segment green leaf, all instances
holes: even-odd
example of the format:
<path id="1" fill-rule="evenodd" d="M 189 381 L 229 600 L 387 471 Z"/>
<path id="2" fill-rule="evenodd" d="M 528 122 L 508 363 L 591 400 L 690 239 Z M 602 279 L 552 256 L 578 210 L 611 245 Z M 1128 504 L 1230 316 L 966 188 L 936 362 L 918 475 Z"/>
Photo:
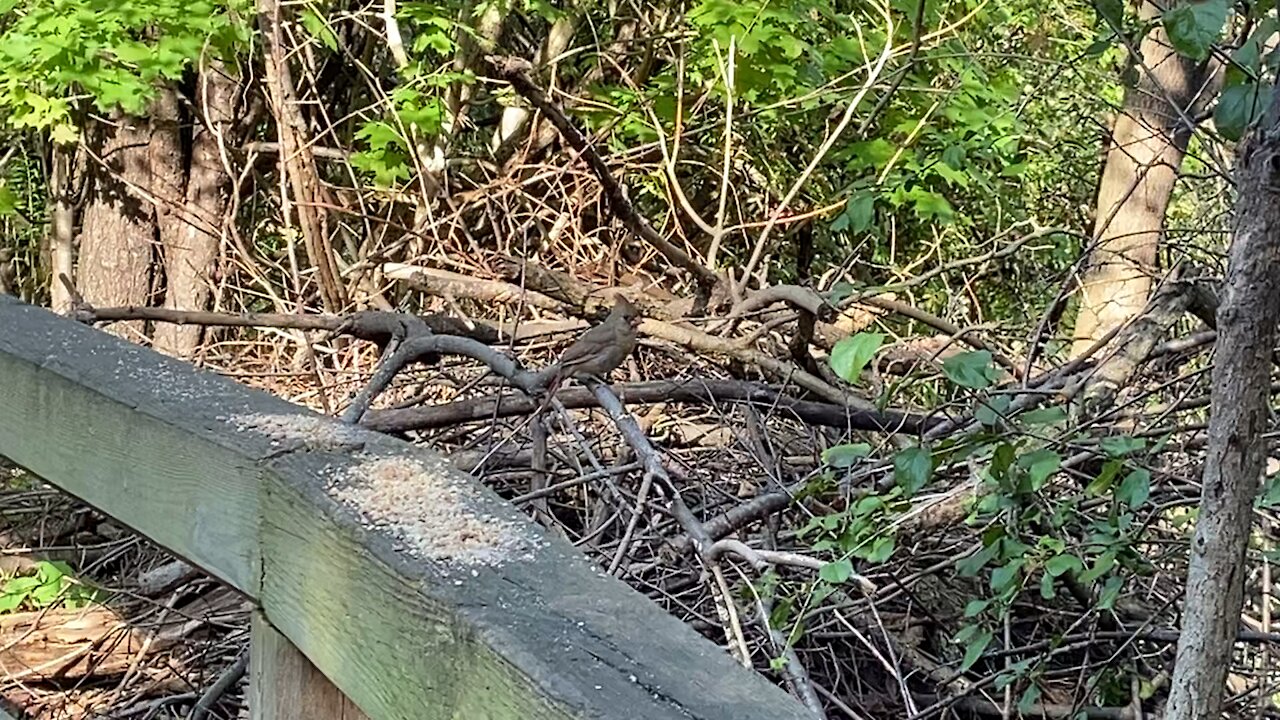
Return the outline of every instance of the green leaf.
<path id="1" fill-rule="evenodd" d="M 1025 561 L 1021 558 L 1017 558 L 993 570 L 990 584 L 993 591 L 1002 594 L 1017 590 L 1018 578 Z"/>
<path id="2" fill-rule="evenodd" d="M 39 579 L 33 576 L 22 576 L 13 578 L 7 581 L 3 587 L 3 592 L 8 593 L 26 593 L 38 587 L 41 583 Z"/>
<path id="3" fill-rule="evenodd" d="M 1056 593 L 1053 575 L 1046 573 L 1041 575 L 1040 588 L 1040 593 L 1041 597 L 1047 600 L 1052 599 L 1056 597 Z"/>
<path id="4" fill-rule="evenodd" d="M 1106 462 L 1103 467 L 1098 476 L 1088 484 L 1085 489 L 1086 494 L 1090 496 L 1100 496 L 1109 490 L 1114 479 L 1123 465 L 1122 461 L 1118 459 L 1113 459 Z"/>
<path id="5" fill-rule="evenodd" d="M 992 601 L 989 599 L 976 599 L 967 602 L 964 612 L 964 617 L 967 618 L 975 617 L 985 611 L 990 605 Z"/>
<path id="6" fill-rule="evenodd" d="M 985 350 L 978 350 L 955 355 L 943 361 L 943 372 L 951 381 L 961 386 L 973 389 L 982 389 L 990 386 L 996 378 L 996 371 L 993 364 L 992 354 Z"/>
<path id="7" fill-rule="evenodd" d="M 833 562 L 827 563 L 819 569 L 819 577 L 826 582 L 834 584 L 840 584 L 846 582 L 853 574 L 853 567 L 850 559 L 845 558 Z"/>
<path id="8" fill-rule="evenodd" d="M 925 448 L 917 446 L 905 449 L 897 453 L 894 458 L 894 474 L 896 482 L 907 496 L 913 495 L 927 484 L 932 472 L 932 457 L 930 452 Z"/>
<path id="9" fill-rule="evenodd" d="M 79 132 L 77 128 L 68 123 L 59 123 L 51 127 L 50 136 L 53 142 L 57 144 L 66 145 L 75 144 L 79 138 Z"/>
<path id="10" fill-rule="evenodd" d="M 1094 565 L 1080 575 L 1079 579 L 1082 583 L 1089 584 L 1095 581 L 1103 575 L 1110 571 L 1115 564 L 1117 555 L 1116 551 L 1112 550 L 1104 553 L 1095 560 Z"/>
<path id="11" fill-rule="evenodd" d="M 863 332 L 844 338 L 837 342 L 832 351 L 829 361 L 833 369 L 839 377 L 856 385 L 861 372 L 871 360 L 882 345 L 886 337 L 884 334 Z"/>
<path id="12" fill-rule="evenodd" d="M 993 638 L 993 634 L 988 630 L 980 630 L 967 642 L 966 649 L 960 668 L 960 672 L 967 672 L 981 657 Z"/>
<path id="13" fill-rule="evenodd" d="M 1262 117 L 1271 103 L 1273 89 L 1269 83 L 1248 82 L 1223 88 L 1214 111 L 1214 125 L 1223 136 L 1229 140 L 1235 141 L 1240 139 L 1247 128 Z"/>
<path id="14" fill-rule="evenodd" d="M 1264 478 L 1262 491 L 1256 502 L 1256 506 L 1262 508 L 1270 508 L 1280 504 L 1280 476 L 1275 475 L 1271 475 Z"/>
<path id="15" fill-rule="evenodd" d="M 1113 436 L 1102 438 L 1099 443 L 1100 448 L 1110 457 L 1115 458 L 1120 458 L 1140 450 L 1146 447 L 1146 440 L 1143 438 L 1138 438 L 1123 436 Z"/>
<path id="16" fill-rule="evenodd" d="M 6 184 L 0 181 L 0 217 L 16 213 L 18 208 L 18 198 Z"/>
<path id="17" fill-rule="evenodd" d="M 1081 560 L 1075 556 L 1070 554 L 1059 554 L 1049 559 L 1045 564 L 1045 570 L 1048 576 L 1057 577 L 1069 572 L 1078 573 L 1082 571 L 1084 566 Z"/>
<path id="18" fill-rule="evenodd" d="M 1041 696 L 1041 691 L 1037 685 L 1032 684 L 1022 693 L 1017 706 L 1019 713 L 1023 715 L 1030 715 Z"/>
<path id="19" fill-rule="evenodd" d="M 1115 496 L 1116 500 L 1131 508 L 1136 508 L 1145 503 L 1150 494 L 1150 483 L 1151 477 L 1150 472 L 1142 468 L 1138 468 L 1129 473 L 1124 479 L 1116 491 Z"/>
<path id="20" fill-rule="evenodd" d="M 337 51 L 338 47 L 337 37 L 327 23 L 314 8 L 308 7 L 301 12 L 301 20 L 304 27 L 311 36 L 319 41 L 331 51 Z"/>
<path id="21" fill-rule="evenodd" d="M 987 427 L 995 427 L 1001 422 L 1007 413 L 1011 400 L 1009 395 L 996 395 L 980 402 L 974 414 L 975 419 Z"/>
<path id="22" fill-rule="evenodd" d="M 1123 24 L 1124 8 L 1122 0 L 1094 0 L 1094 7 L 1099 20 L 1108 26 L 1116 29 L 1121 28 Z"/>
<path id="23" fill-rule="evenodd" d="M 837 232 L 845 230 L 855 233 L 864 232 L 870 228 L 874 219 L 875 197 L 868 192 L 859 192 L 849 198 L 844 209 L 831 224 L 831 229 Z"/>
<path id="24" fill-rule="evenodd" d="M 927 222 L 933 220 L 942 223 L 950 223 L 954 217 L 954 209 L 945 197 L 938 193 L 920 188 L 915 188 L 908 192 L 907 197 L 913 201 L 913 208 L 917 217 L 921 220 Z"/>
<path id="25" fill-rule="evenodd" d="M 877 538 L 872 544 L 870 548 L 859 554 L 868 562 L 874 564 L 879 564 L 885 562 L 891 557 L 896 545 L 895 537 L 890 535 Z"/>
<path id="26" fill-rule="evenodd" d="M 1112 610 L 1115 602 L 1118 598 L 1124 584 L 1124 579 L 1119 576 L 1111 576 L 1104 584 L 1103 588 L 1099 595 L 1098 608 L 1104 610 Z"/>
<path id="27" fill-rule="evenodd" d="M 1048 478 L 1059 469 L 1061 462 L 1060 456 L 1055 452 L 1046 449 L 1042 449 L 1022 456 L 1019 460 L 1019 464 L 1027 469 L 1030 488 L 1034 492 L 1040 489 Z"/>
<path id="28" fill-rule="evenodd" d="M 989 562 L 993 559 L 998 551 L 998 543 L 991 543 L 986 545 L 981 549 L 973 554 L 961 560 L 957 565 L 957 572 L 964 577 L 973 577 Z"/>
<path id="29" fill-rule="evenodd" d="M 1211 48 L 1219 38 L 1232 6 L 1231 0 L 1191 0 L 1172 7 L 1164 12 L 1162 21 L 1172 46 L 1180 53 L 1195 60 L 1203 60 L 1208 57 Z"/>
<path id="30" fill-rule="evenodd" d="M 825 465 L 836 468 L 848 468 L 855 464 L 857 460 L 867 457 L 871 451 L 871 446 L 866 443 L 856 443 L 852 444 L 844 444 L 831 447 L 823 451 L 822 460 Z"/>

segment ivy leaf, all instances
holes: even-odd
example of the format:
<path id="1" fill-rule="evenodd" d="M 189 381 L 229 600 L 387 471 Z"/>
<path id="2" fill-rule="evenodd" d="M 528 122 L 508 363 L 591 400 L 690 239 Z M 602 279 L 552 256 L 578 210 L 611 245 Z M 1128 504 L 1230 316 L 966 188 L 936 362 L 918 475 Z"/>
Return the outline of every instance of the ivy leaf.
<path id="1" fill-rule="evenodd" d="M 1171 8 L 1163 14 L 1162 21 L 1172 46 L 1181 54 L 1196 60 L 1203 60 L 1207 57 L 1212 46 L 1219 38 L 1224 25 L 1230 12 L 1232 4 L 1230 0 L 1193 0 Z"/>
<path id="2" fill-rule="evenodd" d="M 1269 83 L 1247 82 L 1224 88 L 1220 95 L 1214 111 L 1214 124 L 1218 131 L 1228 140 L 1236 141 L 1240 139 L 1247 128 L 1261 117 L 1270 105 L 1273 91 Z"/>
<path id="3" fill-rule="evenodd" d="M 861 372 L 871 360 L 882 345 L 886 337 L 884 334 L 864 332 L 839 340 L 832 351 L 829 362 L 837 375 L 848 382 L 856 384 Z"/>
<path id="4" fill-rule="evenodd" d="M 946 359 L 943 363 L 943 372 L 951 381 L 961 386 L 973 389 L 982 389 L 988 387 L 994 382 L 996 375 L 991 352 L 984 350 L 979 350 L 959 354 Z"/>
<path id="5" fill-rule="evenodd" d="M 922 447 L 912 447 L 901 451 L 894 456 L 894 479 L 908 497 L 918 491 L 929 481 L 932 470 L 932 457 L 930 452 Z"/>
<path id="6" fill-rule="evenodd" d="M 822 456 L 823 463 L 828 466 L 841 469 L 853 466 L 857 460 L 867 457 L 871 451 L 871 446 L 866 443 L 856 443 L 852 444 L 843 444 L 830 447 L 823 451 Z"/>

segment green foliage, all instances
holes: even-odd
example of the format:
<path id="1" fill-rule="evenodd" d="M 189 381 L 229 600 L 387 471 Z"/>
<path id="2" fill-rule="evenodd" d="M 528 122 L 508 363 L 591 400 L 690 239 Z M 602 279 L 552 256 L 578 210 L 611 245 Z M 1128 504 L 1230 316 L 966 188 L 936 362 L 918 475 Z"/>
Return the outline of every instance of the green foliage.
<path id="1" fill-rule="evenodd" d="M 991 353 L 985 350 L 978 350 L 955 355 L 943 361 L 943 371 L 947 378 L 958 385 L 973 389 L 982 389 L 991 386 L 998 378 L 998 372 L 995 367 Z"/>
<path id="2" fill-rule="evenodd" d="M 827 574 L 843 572 L 844 565 L 839 563 L 857 558 L 873 564 L 886 562 L 895 550 L 895 538 L 888 518 L 905 507 L 900 500 L 901 493 L 897 488 L 884 495 L 868 495 L 851 504 L 846 510 L 813 518 L 798 531 L 800 536 L 813 539 L 811 548 L 816 552 L 835 552 L 837 561 L 828 565 Z M 852 563 L 848 569 L 852 573 Z"/>
<path id="3" fill-rule="evenodd" d="M 885 334 L 861 332 L 850 337 L 842 338 L 833 348 L 830 358 L 831 366 L 838 376 L 850 383 L 857 384 L 861 372 L 874 357 L 886 338 Z"/>
<path id="4" fill-rule="evenodd" d="M 927 484 L 931 475 L 933 467 L 932 457 L 928 449 L 921 447 L 912 447 L 900 451 L 894 458 L 894 476 L 897 483 L 907 497 L 912 496 Z"/>
<path id="5" fill-rule="evenodd" d="M 157 84 L 179 80 L 204 52 L 216 56 L 227 56 L 248 39 L 242 18 L 252 17 L 247 0 L 38 0 L 4 0 L 0 6 L 0 78 L 0 111 L 13 127 L 48 130 L 57 142 L 73 142 L 78 132 L 76 113 L 80 100 L 89 100 L 99 112 L 119 109 L 132 114 L 144 114 Z"/>
<path id="6" fill-rule="evenodd" d="M 102 598 L 100 591 L 88 587 L 75 580 L 70 568 L 66 563 L 58 562 L 39 561 L 36 565 L 34 574 L 10 577 L 0 585 L 0 614 L 26 610 L 38 610 L 52 607 L 81 608 L 93 602 L 100 602 Z"/>
<path id="7" fill-rule="evenodd" d="M 866 443 L 856 443 L 832 446 L 823 451 L 822 456 L 823 464 L 832 468 L 843 469 L 854 465 L 859 459 L 867 457 L 871 451 L 871 446 Z"/>
<path id="8" fill-rule="evenodd" d="M 1194 2 L 1177 3 L 1163 13 L 1162 22 L 1169 38 L 1170 43 L 1180 54 L 1201 61 L 1207 57 L 1211 48 L 1219 39 L 1232 7 L 1232 0 L 1198 0 Z"/>
<path id="9" fill-rule="evenodd" d="M 1224 87 L 1214 111 L 1214 126 L 1228 140 L 1240 140 L 1246 128 L 1261 118 L 1271 103 L 1273 90 L 1270 84 L 1265 85 L 1258 82 L 1250 82 Z"/>

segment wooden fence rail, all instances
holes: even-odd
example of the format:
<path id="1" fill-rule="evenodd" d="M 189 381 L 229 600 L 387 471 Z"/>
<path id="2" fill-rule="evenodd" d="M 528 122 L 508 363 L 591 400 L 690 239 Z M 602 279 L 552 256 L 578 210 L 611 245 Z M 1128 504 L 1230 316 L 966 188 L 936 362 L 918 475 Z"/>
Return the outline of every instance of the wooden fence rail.
<path id="1" fill-rule="evenodd" d="M 810 717 L 801 705 L 621 583 L 602 574 L 566 543 L 541 531 L 493 493 L 428 450 L 335 421 L 34 307 L 0 295 L 0 453 L 224 581 L 254 601 L 251 710 L 254 718 L 434 718 L 535 720 L 567 718 L 769 720 Z"/>

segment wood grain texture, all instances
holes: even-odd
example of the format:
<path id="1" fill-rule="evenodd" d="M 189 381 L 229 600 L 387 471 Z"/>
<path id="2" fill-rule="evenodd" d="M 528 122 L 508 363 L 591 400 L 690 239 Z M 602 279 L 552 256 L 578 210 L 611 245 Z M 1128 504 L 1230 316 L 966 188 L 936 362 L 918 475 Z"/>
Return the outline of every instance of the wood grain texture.
<path id="1" fill-rule="evenodd" d="M 366 716 L 327 679 L 291 642 L 272 627 L 260 612 L 253 612 L 251 628 L 250 681 L 249 703 L 251 720 L 369 720 Z"/>
<path id="2" fill-rule="evenodd" d="M 290 404 L 13 300 L 0 298 L 0 452 L 226 581 L 258 602 L 266 619 L 371 718 L 548 720 L 563 718 L 781 720 L 811 717 L 801 705 L 623 584 L 604 575 L 568 544 L 544 534 L 508 504 L 428 450 L 322 418 Z M 441 483 L 459 489 L 459 510 L 512 530 L 521 547 L 492 563 L 471 564 L 414 550 L 407 536 L 335 493 L 334 477 L 354 476 L 380 461 L 411 462 L 425 488 Z M 307 425 L 315 431 L 302 440 L 273 438 L 236 420 L 252 413 Z"/>

